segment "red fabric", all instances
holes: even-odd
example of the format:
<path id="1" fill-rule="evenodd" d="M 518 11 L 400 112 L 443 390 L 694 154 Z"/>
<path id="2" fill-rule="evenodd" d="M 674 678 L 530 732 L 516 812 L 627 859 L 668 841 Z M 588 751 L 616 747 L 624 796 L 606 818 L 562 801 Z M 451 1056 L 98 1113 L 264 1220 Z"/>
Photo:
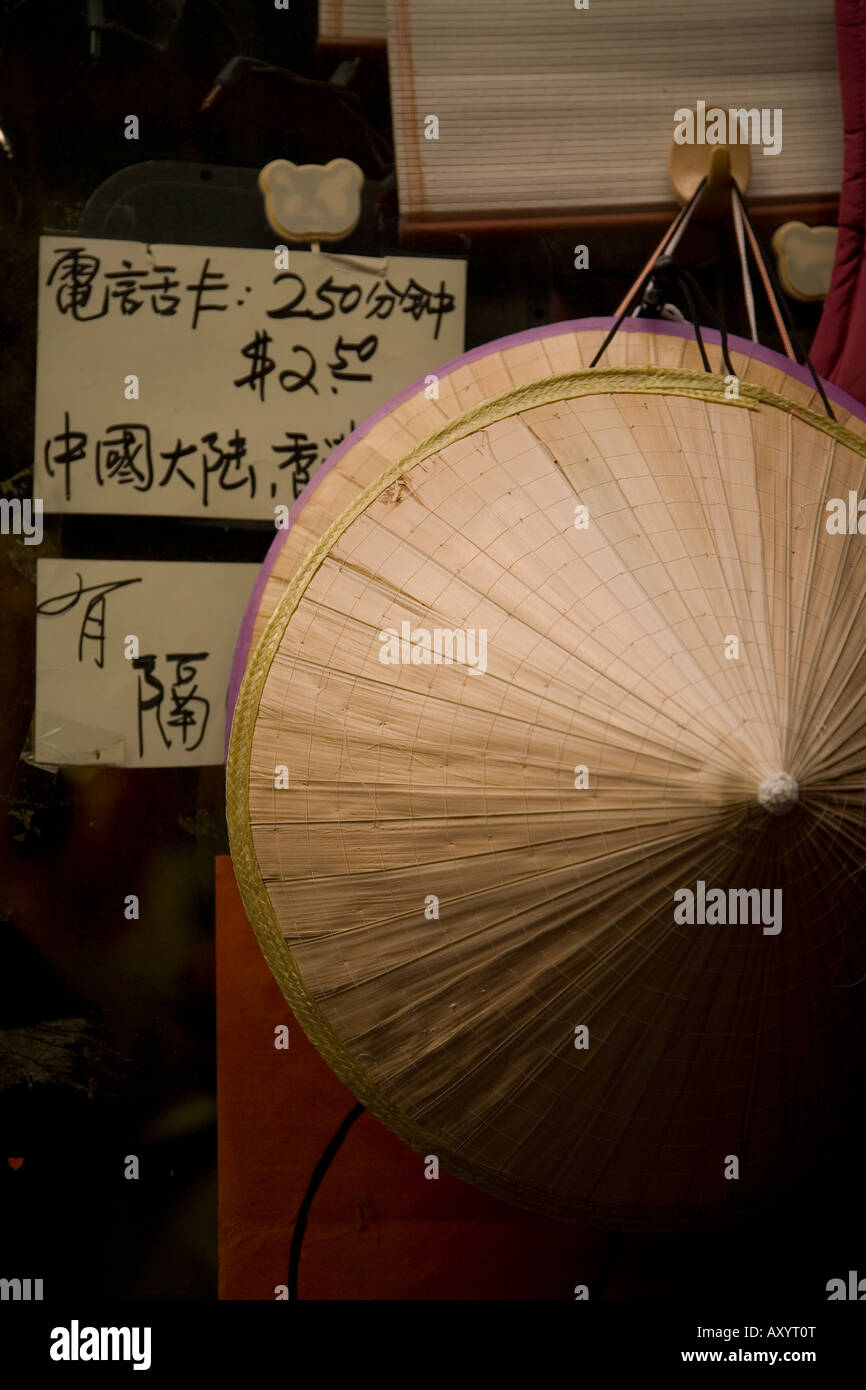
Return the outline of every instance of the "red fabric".
<path id="1" fill-rule="evenodd" d="M 603 1262 L 608 1236 L 603 1232 L 535 1217 L 494 1199 L 442 1172 L 438 1180 L 424 1179 L 424 1162 L 366 1112 L 352 1127 L 314 1199 L 301 1255 L 298 1290 L 300 1299 L 418 1299 L 573 1300 L 575 1284 L 591 1284 Z M 277 1286 L 286 1284 L 292 1226 L 315 1165 L 355 1099 L 326 1065 L 294 1019 L 267 966 L 244 912 L 229 856 L 216 859 L 217 1034 L 220 1298 L 274 1300 Z M 275 1027 L 289 1025 L 289 1051 L 274 1049 Z M 634 1292 L 627 1284 L 609 1295 L 627 1297 Z M 648 1286 L 658 1285 L 658 1269 Z"/>
<path id="2" fill-rule="evenodd" d="M 810 354 L 817 371 L 866 405 L 866 0 L 836 0 L 836 40 L 841 88 L 844 135 L 844 173 L 839 216 L 839 236 L 830 290 Z"/>

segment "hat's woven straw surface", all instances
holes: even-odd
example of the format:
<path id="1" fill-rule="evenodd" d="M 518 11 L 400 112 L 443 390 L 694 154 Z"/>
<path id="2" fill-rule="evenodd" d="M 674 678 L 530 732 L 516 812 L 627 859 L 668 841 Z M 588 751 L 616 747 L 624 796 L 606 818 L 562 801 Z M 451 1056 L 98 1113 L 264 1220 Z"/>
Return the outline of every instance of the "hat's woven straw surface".
<path id="1" fill-rule="evenodd" d="M 851 1042 L 860 964 L 850 935 L 866 841 L 865 538 L 827 532 L 826 500 L 866 488 L 866 427 L 854 416 L 834 424 L 818 413 L 813 392 L 779 370 L 735 353 L 740 399 L 726 400 L 724 380 L 693 370 L 693 344 L 646 333 L 617 340 L 605 370 L 584 370 L 602 335 L 576 333 L 495 350 L 442 379 L 438 402 L 418 394 L 380 421 L 320 484 L 288 537 L 263 597 L 257 635 L 236 709 L 227 772 L 233 859 L 248 912 L 272 968 L 301 1023 L 348 1086 L 415 1149 L 494 1192 L 542 1212 L 623 1224 L 696 1222 L 795 1175 L 833 1106 L 839 1059 Z M 673 894 L 700 881 L 711 887 L 782 890 L 782 926 L 677 924 Z M 418 630 L 485 633 L 485 669 L 413 659 L 383 665 L 381 632 Z M 740 1180 L 725 1179 L 727 1156 L 739 1157 Z M 588 508 L 589 526 L 575 527 L 575 506 Z M 574 1047 L 579 1026 L 588 1028 L 588 1048 Z M 588 786 L 575 787 L 576 767 L 588 768 Z"/>

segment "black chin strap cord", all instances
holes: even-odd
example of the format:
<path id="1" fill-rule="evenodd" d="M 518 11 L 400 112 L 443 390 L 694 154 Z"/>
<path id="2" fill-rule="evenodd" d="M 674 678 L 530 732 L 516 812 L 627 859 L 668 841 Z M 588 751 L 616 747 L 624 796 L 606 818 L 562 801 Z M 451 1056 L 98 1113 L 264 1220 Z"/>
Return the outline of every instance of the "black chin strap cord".
<path id="1" fill-rule="evenodd" d="M 677 245 L 696 207 L 706 182 L 703 178 L 690 200 L 677 217 L 649 267 L 635 284 L 624 302 L 624 306 L 589 365 L 594 368 L 638 300 L 640 310 L 657 315 L 666 297 L 672 297 L 678 290 L 684 300 L 705 371 L 710 372 L 711 368 L 702 336 L 698 310 L 717 327 L 720 335 L 721 353 L 726 372 L 732 377 L 737 378 L 730 358 L 726 324 L 707 299 L 693 275 L 677 264 L 667 249 Z M 759 243 L 736 181 L 732 180 L 733 194 L 749 230 L 754 254 L 759 257 L 766 277 L 765 287 L 771 295 L 786 327 L 795 353 L 795 360 L 808 369 L 828 417 L 835 420 L 835 416 L 814 366 L 797 333 L 790 310 L 770 260 Z"/>
<path id="2" fill-rule="evenodd" d="M 314 1170 L 297 1216 L 293 1232 L 289 1257 L 288 1282 L 288 1295 L 290 1302 L 298 1298 L 298 1277 L 301 1248 L 309 1214 L 316 1193 L 330 1165 L 357 1118 L 364 1112 L 366 1107 L 360 1101 L 348 1113 L 324 1150 Z"/>
<path id="3" fill-rule="evenodd" d="M 681 289 L 691 315 L 693 324 L 699 343 L 706 370 L 710 371 L 700 339 L 700 328 L 694 305 L 695 299 L 703 314 L 714 321 L 720 335 L 722 359 L 727 373 L 732 376 L 736 376 L 728 351 L 728 336 L 726 326 L 723 320 L 717 313 L 706 297 L 692 274 L 672 262 L 670 268 Z"/>
<path id="4" fill-rule="evenodd" d="M 700 322 L 691 291 L 694 281 L 687 280 L 684 272 L 675 263 L 672 258 L 666 258 L 669 263 L 662 268 L 669 273 L 675 284 L 680 290 L 686 305 L 687 313 L 693 327 L 705 372 L 710 372 L 711 368 L 701 333 Z"/>

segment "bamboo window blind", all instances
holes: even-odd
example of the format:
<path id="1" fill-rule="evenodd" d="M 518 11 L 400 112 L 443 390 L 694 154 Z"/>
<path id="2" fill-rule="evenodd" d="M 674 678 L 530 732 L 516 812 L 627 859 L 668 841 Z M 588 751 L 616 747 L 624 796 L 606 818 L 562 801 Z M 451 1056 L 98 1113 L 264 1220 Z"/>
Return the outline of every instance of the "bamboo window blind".
<path id="1" fill-rule="evenodd" d="M 389 65 L 401 212 L 404 227 L 503 219 L 574 217 L 597 212 L 643 212 L 672 207 L 667 164 L 677 107 L 694 107 L 699 99 L 719 108 L 765 108 L 782 111 L 782 150 L 776 157 L 753 145 L 750 199 L 755 203 L 808 203 L 837 197 L 841 181 L 843 141 L 832 0 L 727 0 L 612 0 L 577 11 L 568 0 L 387 0 Z M 425 138 L 425 119 L 434 114 L 439 120 L 438 139 Z"/>

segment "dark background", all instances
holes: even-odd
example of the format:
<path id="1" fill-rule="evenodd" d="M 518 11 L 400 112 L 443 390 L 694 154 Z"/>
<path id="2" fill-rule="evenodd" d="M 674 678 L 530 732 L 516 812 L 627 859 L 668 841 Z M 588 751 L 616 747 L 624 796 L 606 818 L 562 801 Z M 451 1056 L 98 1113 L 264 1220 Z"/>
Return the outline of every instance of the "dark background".
<path id="1" fill-rule="evenodd" d="M 0 535 L 0 772 L 8 813 L 0 853 L 0 1276 L 43 1277 L 47 1299 L 77 1288 L 94 1297 L 211 1298 L 216 1293 L 216 1172 L 213 910 L 213 858 L 226 851 L 223 770 L 38 769 L 27 759 L 34 694 L 35 549 Z M 83 4 L 50 0 L 0 0 L 0 122 L 14 157 L 0 157 L 2 491 L 6 497 L 32 495 L 38 235 L 50 232 L 255 246 L 273 245 L 254 178 L 273 157 L 319 163 L 342 154 L 361 164 L 367 178 L 362 221 L 346 249 L 378 255 L 394 252 L 466 256 L 469 265 L 466 347 L 539 324 L 612 312 L 661 235 L 657 225 L 399 242 L 385 52 L 316 51 L 317 5 L 293 0 L 289 11 L 275 11 L 270 0 L 162 0 L 107 4 L 99 59 L 90 59 Z M 848 1203 L 859 1173 L 851 1113 L 826 1140 L 826 1163 L 797 1190 L 768 1199 L 763 1220 L 712 1235 L 629 1237 L 618 1254 L 650 1298 L 750 1290 L 802 1295 L 802 1263 L 844 1275 L 861 1231 Z M 273 527 L 147 518 L 47 517 L 41 555 L 260 561 L 273 535 Z M 734 332 L 746 334 L 731 227 L 692 224 L 679 253 Z M 204 114 L 199 109 L 218 72 L 238 52 L 268 62 L 273 71 L 247 70 Z M 794 312 L 808 341 L 821 307 L 799 305 Z M 759 331 L 765 345 L 780 348 L 770 314 L 760 305 Z M 168 192 L 160 161 L 181 162 L 180 191 Z M 128 892 L 141 898 L 141 921 L 127 922 L 121 909 Z M 574 243 L 588 244 L 591 270 L 574 272 Z M 139 116 L 139 142 L 124 140 L 124 116 Z M 140 1157 L 141 1180 L 122 1177 L 127 1154 Z M 104 191 L 96 191 L 118 171 L 150 161 Z"/>

